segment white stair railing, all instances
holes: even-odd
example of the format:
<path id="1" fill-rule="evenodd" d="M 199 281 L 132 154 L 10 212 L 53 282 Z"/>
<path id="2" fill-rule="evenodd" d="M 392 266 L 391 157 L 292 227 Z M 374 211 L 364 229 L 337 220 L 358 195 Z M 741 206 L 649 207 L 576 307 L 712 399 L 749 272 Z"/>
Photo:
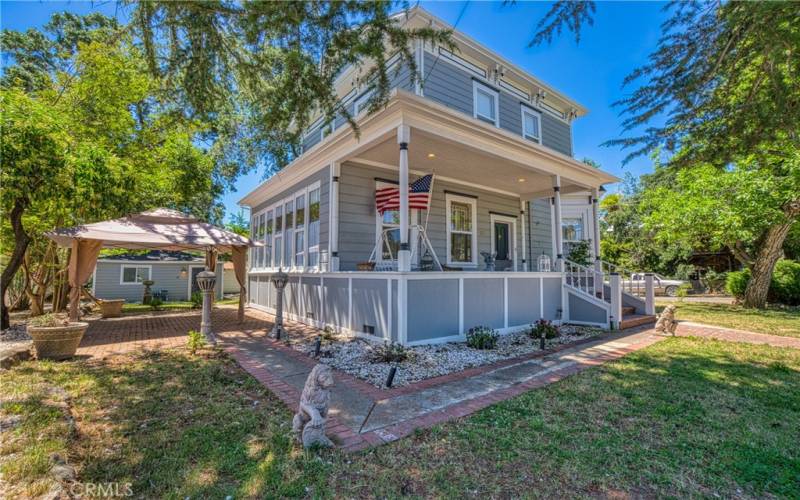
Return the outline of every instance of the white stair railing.
<path id="1" fill-rule="evenodd" d="M 564 260 L 564 271 L 566 284 L 575 289 L 587 295 L 600 300 L 605 300 L 605 291 L 603 286 L 597 287 L 595 285 L 597 279 L 603 281 L 603 276 L 599 274 L 593 267 L 587 266 L 565 259 Z"/>

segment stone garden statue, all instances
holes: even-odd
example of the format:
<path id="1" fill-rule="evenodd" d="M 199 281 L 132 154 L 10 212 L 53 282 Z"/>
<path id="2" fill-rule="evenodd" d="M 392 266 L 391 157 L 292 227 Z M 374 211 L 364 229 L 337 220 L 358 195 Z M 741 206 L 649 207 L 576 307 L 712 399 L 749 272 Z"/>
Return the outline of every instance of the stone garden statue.
<path id="1" fill-rule="evenodd" d="M 668 305 L 659 316 L 655 326 L 656 333 L 665 334 L 669 333 L 674 336 L 677 325 L 675 318 L 676 305 Z"/>
<path id="2" fill-rule="evenodd" d="M 322 364 L 317 364 L 312 370 L 307 379 L 301 395 L 298 412 L 294 415 L 292 429 L 295 436 L 306 449 L 316 445 L 330 448 L 333 444 L 324 432 L 324 428 L 327 418 L 330 399 L 330 389 L 334 384 L 332 371 L 329 366 Z"/>
<path id="3" fill-rule="evenodd" d="M 480 254 L 484 257 L 485 271 L 495 271 L 496 252 L 488 253 L 490 252 L 481 251 Z"/>

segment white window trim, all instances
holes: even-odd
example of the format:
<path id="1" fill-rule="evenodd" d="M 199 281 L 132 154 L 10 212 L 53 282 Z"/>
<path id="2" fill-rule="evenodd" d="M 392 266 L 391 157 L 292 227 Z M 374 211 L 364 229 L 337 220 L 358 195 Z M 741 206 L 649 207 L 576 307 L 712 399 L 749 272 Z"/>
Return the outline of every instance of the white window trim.
<path id="1" fill-rule="evenodd" d="M 273 216 L 272 251 L 271 262 L 267 263 L 262 267 L 250 268 L 256 271 L 274 271 L 280 268 L 284 270 L 299 271 L 306 271 L 319 270 L 319 243 L 317 246 L 318 264 L 314 266 L 308 266 L 308 255 L 310 247 L 308 242 L 309 216 L 309 193 L 316 189 L 320 189 L 320 204 L 322 199 L 321 181 L 316 181 L 285 196 L 262 209 L 253 216 L 256 221 L 260 214 L 272 211 Z M 305 220 L 303 230 L 303 265 L 296 265 L 295 260 L 297 251 L 295 247 L 296 219 L 296 199 L 302 195 L 304 199 Z M 286 256 L 286 203 L 293 203 L 293 218 L 292 235 L 290 243 L 290 256 Z M 275 232 L 276 212 L 277 208 L 281 208 L 282 229 L 280 234 Z M 281 245 L 281 255 L 283 262 L 278 266 L 275 262 L 275 252 L 278 247 L 278 240 Z M 322 220 L 320 216 L 320 226 Z"/>
<path id="2" fill-rule="evenodd" d="M 499 93 L 490 87 L 473 79 L 473 117 L 482 121 L 489 123 L 493 122 L 496 127 L 499 127 Z M 492 96 L 494 100 L 495 117 L 492 119 L 491 117 L 483 116 L 478 114 L 478 89 Z"/>
<path id="3" fill-rule="evenodd" d="M 460 196 L 447 193 L 445 198 L 446 204 L 445 212 L 446 234 L 446 261 L 447 265 L 465 267 L 477 267 L 478 263 L 477 256 L 477 245 L 478 233 L 477 228 L 478 224 L 477 215 L 477 199 L 469 197 Z M 471 243 L 472 251 L 472 262 L 457 262 L 451 260 L 451 223 L 450 219 L 451 215 L 451 203 L 454 201 L 471 205 L 472 219 Z"/>
<path id="4" fill-rule="evenodd" d="M 497 214 L 490 214 L 490 238 L 491 252 L 496 253 L 495 238 L 495 222 L 508 223 L 510 226 L 510 237 L 511 235 L 510 248 L 511 258 L 514 272 L 518 270 L 517 261 L 517 220 L 515 217 L 505 216 Z"/>
<path id="5" fill-rule="evenodd" d="M 541 112 L 536 111 L 529 107 L 521 104 L 521 129 L 523 138 L 534 141 L 540 144 L 542 143 L 542 129 Z M 538 137 L 534 136 L 527 136 L 525 129 L 525 118 L 526 114 L 533 116 L 537 120 L 538 124 L 538 129 L 539 133 Z"/>
<path id="6" fill-rule="evenodd" d="M 152 280 L 152 265 L 132 264 L 124 264 L 120 266 L 120 273 L 119 284 L 125 286 L 134 285 L 143 286 L 141 282 L 124 282 L 124 270 L 127 268 L 147 268 L 147 276 L 146 280 Z"/>
<path id="7" fill-rule="evenodd" d="M 320 245 L 319 238 L 321 234 L 322 217 L 320 212 L 320 217 L 318 221 L 320 228 L 320 233 L 317 238 L 317 245 L 309 245 L 308 231 L 310 228 L 310 193 L 316 189 L 319 189 L 319 198 L 320 210 L 322 206 L 322 199 L 321 182 L 316 182 L 306 188 L 306 225 L 307 233 L 305 236 L 306 253 L 305 262 L 305 268 L 317 270 L 320 265 Z M 313 266 L 309 265 L 309 256 L 313 248 L 317 256 L 317 264 Z"/>
<path id="8" fill-rule="evenodd" d="M 395 262 L 399 256 L 395 255 L 395 261 L 383 259 L 382 250 L 382 233 L 384 224 L 382 214 L 375 209 L 375 246 L 376 262 L 383 263 Z M 418 244 L 418 231 L 414 226 L 419 222 L 419 209 L 411 209 L 409 218 L 410 232 L 410 238 L 409 242 L 411 253 L 419 259 Z M 376 181 L 376 190 L 385 187 L 397 186 L 397 184 L 385 182 Z M 399 223 L 396 225 L 399 230 Z"/>
<path id="9" fill-rule="evenodd" d="M 589 239 L 587 232 L 587 221 L 584 213 L 577 215 L 571 215 L 567 217 L 562 217 L 562 238 L 563 242 L 568 243 L 574 243 L 586 240 L 587 242 Z M 563 232 L 565 222 L 569 220 L 580 220 L 581 228 L 581 234 L 582 238 L 571 240 L 565 239 Z"/>

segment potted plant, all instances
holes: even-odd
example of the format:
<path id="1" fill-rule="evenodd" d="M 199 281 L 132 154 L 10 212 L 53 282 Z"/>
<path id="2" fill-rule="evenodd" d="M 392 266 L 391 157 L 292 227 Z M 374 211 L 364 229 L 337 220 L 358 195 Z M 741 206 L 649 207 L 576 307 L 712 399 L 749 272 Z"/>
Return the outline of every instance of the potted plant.
<path id="1" fill-rule="evenodd" d="M 102 318 L 112 318 L 121 316 L 122 312 L 122 308 L 125 302 L 125 299 L 112 299 L 108 300 L 104 299 L 98 299 L 97 302 L 100 307 Z"/>
<path id="2" fill-rule="evenodd" d="M 51 314 L 47 314 L 29 319 L 27 326 L 27 332 L 31 336 L 37 355 L 39 359 L 65 359 L 73 357 L 89 324 L 85 322 L 71 322 L 68 318 Z"/>

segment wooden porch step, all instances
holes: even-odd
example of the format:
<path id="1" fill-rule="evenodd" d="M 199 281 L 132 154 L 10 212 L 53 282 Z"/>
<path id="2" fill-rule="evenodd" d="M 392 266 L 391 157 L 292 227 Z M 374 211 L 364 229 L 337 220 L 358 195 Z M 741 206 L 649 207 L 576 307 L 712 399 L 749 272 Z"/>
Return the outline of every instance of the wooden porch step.
<path id="1" fill-rule="evenodd" d="M 656 315 L 625 314 L 619 326 L 621 331 L 622 330 L 656 322 Z"/>
<path id="2" fill-rule="evenodd" d="M 630 315 L 634 315 L 635 313 L 635 307 L 631 306 L 623 306 L 622 308 L 623 318 Z"/>

